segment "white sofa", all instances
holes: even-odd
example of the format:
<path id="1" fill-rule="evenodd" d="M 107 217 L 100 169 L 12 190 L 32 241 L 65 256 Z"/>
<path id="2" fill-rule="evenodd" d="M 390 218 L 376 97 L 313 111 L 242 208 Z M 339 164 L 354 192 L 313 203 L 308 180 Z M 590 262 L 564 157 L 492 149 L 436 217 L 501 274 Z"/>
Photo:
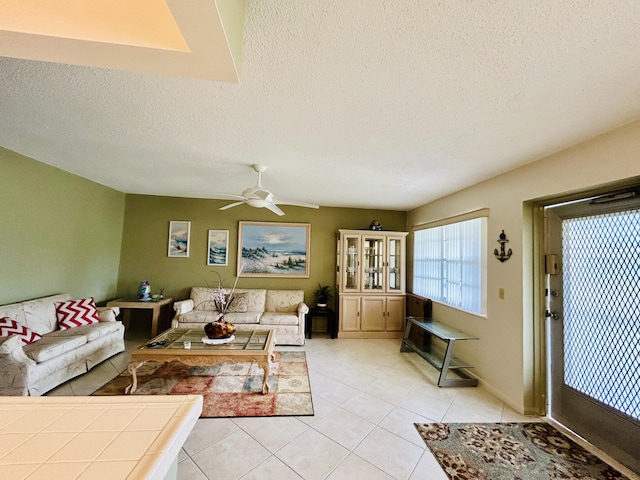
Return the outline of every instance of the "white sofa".
<path id="1" fill-rule="evenodd" d="M 237 302 L 232 303 L 224 318 L 235 325 L 237 329 L 269 329 L 275 331 L 275 340 L 277 345 L 305 345 L 305 316 L 309 310 L 308 306 L 304 303 L 304 290 L 298 290 L 237 289 L 233 292 Z M 208 287 L 192 287 L 189 299 L 174 303 L 175 316 L 171 323 L 173 328 L 203 328 L 208 323 L 217 320 L 217 312 L 212 300 L 213 289 Z M 245 301 L 238 301 L 242 295 L 246 298 L 246 309 L 237 307 L 244 306 Z"/>
<path id="2" fill-rule="evenodd" d="M 124 326 L 115 319 L 120 310 L 116 308 L 98 307 L 99 323 L 62 330 L 58 328 L 55 304 L 73 299 L 69 294 L 60 294 L 3 306 L 0 307 L 0 318 L 7 316 L 42 336 L 39 340 L 24 346 L 20 336 L 16 335 L 0 337 L 0 395 L 20 395 L 39 396 L 68 380 L 86 372 L 96 365 L 117 353 L 124 351 Z"/>

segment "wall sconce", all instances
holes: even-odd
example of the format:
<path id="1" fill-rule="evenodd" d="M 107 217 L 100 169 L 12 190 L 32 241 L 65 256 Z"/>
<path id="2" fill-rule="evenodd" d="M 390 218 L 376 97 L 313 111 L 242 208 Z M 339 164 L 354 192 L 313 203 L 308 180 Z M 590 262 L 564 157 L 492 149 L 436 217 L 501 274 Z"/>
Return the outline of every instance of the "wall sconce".
<path id="1" fill-rule="evenodd" d="M 498 240 L 497 240 L 500 245 L 500 250 L 494 248 L 494 254 L 500 262 L 504 262 L 510 258 L 512 254 L 512 249 L 505 250 L 505 245 L 508 241 L 505 233 L 503 229 L 502 232 L 499 236 Z"/>

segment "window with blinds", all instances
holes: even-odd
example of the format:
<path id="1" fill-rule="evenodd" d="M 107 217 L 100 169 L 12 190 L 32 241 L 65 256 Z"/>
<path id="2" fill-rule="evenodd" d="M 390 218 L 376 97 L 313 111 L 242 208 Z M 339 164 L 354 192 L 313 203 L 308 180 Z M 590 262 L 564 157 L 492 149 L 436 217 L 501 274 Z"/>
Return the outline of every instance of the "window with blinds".
<path id="1" fill-rule="evenodd" d="M 413 274 L 413 293 L 473 313 L 486 314 L 486 216 L 414 231 Z"/>

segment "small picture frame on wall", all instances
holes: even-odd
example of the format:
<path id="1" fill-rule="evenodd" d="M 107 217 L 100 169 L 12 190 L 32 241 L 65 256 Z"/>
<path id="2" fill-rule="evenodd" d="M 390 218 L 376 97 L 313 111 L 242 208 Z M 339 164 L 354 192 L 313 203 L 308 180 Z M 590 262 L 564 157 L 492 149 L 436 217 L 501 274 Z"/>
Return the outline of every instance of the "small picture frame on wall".
<path id="1" fill-rule="evenodd" d="M 190 231 L 190 221 L 170 221 L 168 245 L 168 257 L 183 258 L 189 258 Z"/>
<path id="2" fill-rule="evenodd" d="M 228 266 L 228 250 L 229 230 L 208 230 L 208 241 L 207 264 L 209 266 Z"/>

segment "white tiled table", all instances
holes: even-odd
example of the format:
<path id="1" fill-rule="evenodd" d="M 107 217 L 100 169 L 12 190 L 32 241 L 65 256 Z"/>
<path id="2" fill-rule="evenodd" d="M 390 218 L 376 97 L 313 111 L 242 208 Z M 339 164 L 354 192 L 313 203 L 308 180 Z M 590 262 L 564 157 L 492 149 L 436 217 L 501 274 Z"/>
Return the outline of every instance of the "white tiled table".
<path id="1" fill-rule="evenodd" d="M 202 410 L 202 395 L 172 395 L 165 396 L 61 397 L 0 397 L 0 477 L 5 480 L 22 479 L 28 480 L 45 479 L 49 480 L 84 479 L 88 480 L 151 479 L 177 478 L 177 456 L 184 442 L 194 426 Z"/>

